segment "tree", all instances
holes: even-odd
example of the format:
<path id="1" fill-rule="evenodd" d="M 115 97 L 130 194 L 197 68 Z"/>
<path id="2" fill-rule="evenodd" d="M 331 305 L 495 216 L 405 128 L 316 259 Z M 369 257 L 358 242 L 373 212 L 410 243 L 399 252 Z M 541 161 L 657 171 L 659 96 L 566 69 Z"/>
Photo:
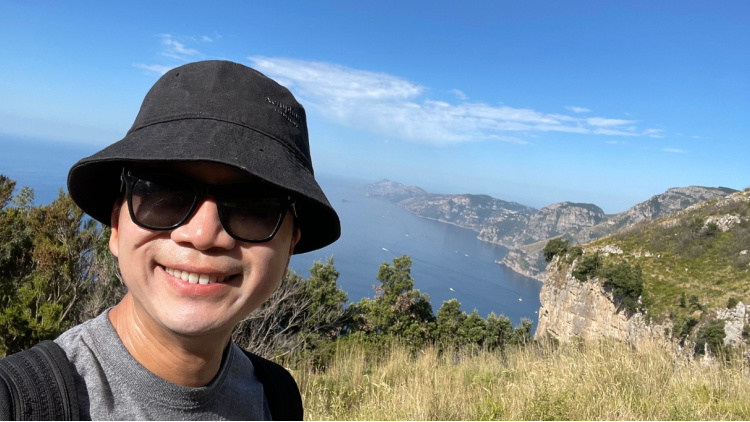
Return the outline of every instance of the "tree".
<path id="1" fill-rule="evenodd" d="M 569 242 L 568 240 L 565 240 L 561 237 L 550 240 L 545 247 L 543 252 L 545 260 L 547 263 L 551 262 L 555 255 L 562 255 L 566 253 L 568 248 Z"/>
<path id="2" fill-rule="evenodd" d="M 503 315 L 498 316 L 493 312 L 487 317 L 486 332 L 486 338 L 485 343 L 489 349 L 503 348 L 510 342 L 513 332 L 512 324 L 509 318 Z"/>
<path id="3" fill-rule="evenodd" d="M 726 335 L 724 327 L 725 325 L 725 320 L 713 320 L 701 327 L 696 335 L 696 343 L 694 349 L 697 354 L 705 354 L 707 346 L 711 353 L 718 356 L 727 355 L 729 349 L 724 344 L 724 339 Z"/>
<path id="4" fill-rule="evenodd" d="M 615 295 L 621 297 L 628 311 L 633 312 L 637 310 L 638 306 L 638 300 L 641 296 L 643 292 L 643 279 L 641 266 L 637 264 L 633 266 L 626 261 L 621 262 L 607 266 L 604 270 L 603 278 L 607 279 L 603 285 L 610 287 Z"/>
<path id="5" fill-rule="evenodd" d="M 406 339 L 414 344 L 420 344 L 431 338 L 431 333 L 434 328 L 434 317 L 429 296 L 414 288 L 414 281 L 411 277 L 410 271 L 412 262 L 410 256 L 404 255 L 393 259 L 393 267 L 385 261 L 380 267 L 377 278 L 381 285 L 374 287 L 376 294 L 374 299 L 364 298 L 356 305 L 356 315 L 357 329 L 368 333 L 383 334 Z"/>
<path id="6" fill-rule="evenodd" d="M 111 272 L 107 264 L 100 262 L 101 254 L 97 252 L 97 247 L 101 247 L 106 232 L 93 220 L 86 218 L 82 210 L 75 205 L 70 197 L 61 190 L 57 198 L 51 204 L 43 206 L 33 206 L 33 190 L 24 186 L 17 195 L 11 196 L 16 183 L 5 176 L 0 177 L 0 353 L 8 354 L 27 349 L 42 340 L 54 338 L 81 319 L 82 307 L 89 302 L 92 293 L 101 287 L 111 285 L 112 281 L 105 277 Z"/>
<path id="7" fill-rule="evenodd" d="M 602 266 L 602 259 L 598 251 L 593 254 L 583 256 L 578 262 L 576 268 L 572 271 L 572 275 L 581 282 L 585 282 L 590 277 L 596 277 Z"/>
<path id="8" fill-rule="evenodd" d="M 315 261 L 310 270 L 311 276 L 304 283 L 303 295 L 309 300 L 310 304 L 305 313 L 305 322 L 302 329 L 307 333 L 332 338 L 340 335 L 350 321 L 351 312 L 345 309 L 347 301 L 347 293 L 338 287 L 337 281 L 340 274 L 335 267 L 333 257 L 329 257 L 324 265 L 321 261 Z"/>
<path id="9" fill-rule="evenodd" d="M 273 359 L 300 351 L 304 344 L 304 338 L 299 334 L 305 325 L 306 312 L 310 305 L 310 299 L 304 295 L 304 280 L 296 273 L 289 271 L 282 281 L 279 286 L 261 306 L 246 317 L 235 327 L 232 336 L 234 342 L 244 349 L 266 358 Z"/>
<path id="10" fill-rule="evenodd" d="M 467 339 L 467 335 L 464 324 L 467 319 L 466 313 L 460 309 L 461 304 L 455 299 L 451 299 L 447 301 L 444 301 L 437 314 L 437 337 L 439 340 L 449 344 L 456 345 L 464 344 Z"/>
<path id="11" fill-rule="evenodd" d="M 515 328 L 511 337 L 510 343 L 514 345 L 526 345 L 532 342 L 532 331 L 533 321 L 527 318 L 521 318 L 521 325 Z"/>
<path id="12" fill-rule="evenodd" d="M 482 318 L 478 315 L 478 312 L 475 308 L 472 313 L 464 320 L 462 331 L 465 333 L 467 342 L 480 346 L 484 344 L 486 336 L 487 321 Z"/>
<path id="13" fill-rule="evenodd" d="M 281 284 L 263 304 L 239 323 L 233 333 L 233 339 L 240 347 L 262 356 L 273 358 L 295 354 L 312 353 L 312 358 L 318 360 L 315 356 L 316 351 L 347 332 L 353 310 L 345 307 L 347 299 L 347 293 L 337 287 L 338 274 L 332 257 L 324 264 L 317 260 L 310 269 L 311 277 L 305 280 L 290 269 Z"/>

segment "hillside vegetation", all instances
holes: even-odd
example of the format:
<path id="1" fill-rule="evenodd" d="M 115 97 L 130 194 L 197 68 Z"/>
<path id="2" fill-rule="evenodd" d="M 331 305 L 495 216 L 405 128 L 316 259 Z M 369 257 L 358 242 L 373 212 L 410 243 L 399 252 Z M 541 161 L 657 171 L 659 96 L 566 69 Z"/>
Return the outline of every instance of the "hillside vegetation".
<path id="1" fill-rule="evenodd" d="M 740 317 L 742 333 L 733 341 L 726 340 L 725 316 L 740 303 L 750 301 L 750 189 L 726 197 L 692 206 L 674 215 L 653 221 L 645 221 L 605 238 L 583 245 L 569 245 L 568 241 L 559 238 L 549 242 L 545 248 L 545 258 L 555 266 L 555 274 L 569 273 L 579 281 L 598 280 L 610 291 L 627 312 L 642 312 L 650 323 L 665 326 L 665 336 L 683 344 L 687 340 L 696 343 L 696 353 L 703 353 L 703 344 L 710 343 L 714 352 L 723 352 L 725 346 L 746 339 L 750 334 L 746 317 Z M 558 254 L 560 259 L 551 259 Z"/>
<path id="2" fill-rule="evenodd" d="M 293 371 L 301 387 L 307 420 L 748 420 L 750 416 L 750 375 L 746 367 L 730 365 L 715 367 L 687 363 L 660 346 L 643 347 L 637 351 L 626 345 L 604 341 L 595 343 L 545 344 L 510 348 L 503 352 L 468 350 L 450 353 L 441 351 L 438 347 L 428 346 L 415 353 L 407 346 L 396 344 L 377 350 L 358 344 L 338 343 L 330 368 L 323 372 L 302 364 Z"/>
<path id="3" fill-rule="evenodd" d="M 642 223 L 609 238 L 592 243 L 592 247 L 607 244 L 613 245 L 622 250 L 621 258 L 641 267 L 651 315 L 656 318 L 683 317 L 697 311 L 726 306 L 739 300 L 747 302 L 750 298 L 750 189 L 730 197 L 695 206 L 675 216 L 648 223 Z"/>

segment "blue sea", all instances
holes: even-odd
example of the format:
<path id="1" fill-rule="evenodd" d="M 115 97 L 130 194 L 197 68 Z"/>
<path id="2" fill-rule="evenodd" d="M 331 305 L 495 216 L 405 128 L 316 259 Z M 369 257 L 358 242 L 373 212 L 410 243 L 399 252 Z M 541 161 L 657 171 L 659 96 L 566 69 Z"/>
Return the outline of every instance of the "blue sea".
<path id="1" fill-rule="evenodd" d="M 436 312 L 445 300 L 455 298 L 462 304 L 461 309 L 469 313 L 476 309 L 481 317 L 485 317 L 492 312 L 509 317 L 514 325 L 518 325 L 524 316 L 536 322 L 540 306 L 539 295 L 542 284 L 494 263 L 508 253 L 506 248 L 477 240 L 474 231 L 418 217 L 387 201 L 365 197 L 366 185 L 374 181 L 352 179 L 322 174 L 320 169 L 317 178 L 330 201 L 339 214 L 342 225 L 342 236 L 336 243 L 323 249 L 292 257 L 291 268 L 304 277 L 309 277 L 309 269 L 315 260 L 325 261 L 331 255 L 340 274 L 339 286 L 348 293 L 349 302 L 357 302 L 364 297 L 373 297 L 378 269 L 383 262 L 392 263 L 393 258 L 408 254 L 412 260 L 412 275 L 416 288 L 429 295 Z M 65 184 L 68 170 L 77 160 L 98 150 L 97 146 L 45 141 L 0 134 L 0 173 L 15 179 L 19 186 L 34 187 L 36 204 L 51 203 Z"/>

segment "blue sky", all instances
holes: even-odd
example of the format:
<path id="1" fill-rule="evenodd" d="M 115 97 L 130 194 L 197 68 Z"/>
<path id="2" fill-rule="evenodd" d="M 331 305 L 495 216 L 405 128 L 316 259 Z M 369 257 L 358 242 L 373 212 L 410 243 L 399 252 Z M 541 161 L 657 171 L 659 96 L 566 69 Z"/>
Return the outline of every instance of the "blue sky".
<path id="1" fill-rule="evenodd" d="M 750 1 L 515 1 L 368 1 L 200 2 L 0 1 L 0 133 L 91 146 L 92 152 L 121 138 L 132 123 L 146 91 L 164 71 L 187 62 L 208 59 L 228 59 L 254 67 L 290 88 L 307 109 L 314 165 L 319 174 L 358 176 L 371 181 L 387 178 L 442 193 L 482 193 L 536 207 L 563 201 L 595 203 L 609 213 L 619 212 L 671 187 L 694 185 L 745 188 L 750 185 Z"/>

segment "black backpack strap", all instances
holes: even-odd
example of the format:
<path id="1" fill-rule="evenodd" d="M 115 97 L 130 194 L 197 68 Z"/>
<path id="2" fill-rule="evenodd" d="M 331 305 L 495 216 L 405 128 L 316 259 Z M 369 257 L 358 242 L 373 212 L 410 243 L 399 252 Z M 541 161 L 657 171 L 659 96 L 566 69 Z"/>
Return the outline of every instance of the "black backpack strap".
<path id="1" fill-rule="evenodd" d="M 0 420 L 79 420 L 79 407 L 73 374 L 65 352 L 53 341 L 45 340 L 28 350 L 8 356 L 0 361 Z"/>
<path id="2" fill-rule="evenodd" d="M 263 385 L 266 398 L 273 420 L 303 420 L 303 408 L 301 395 L 295 380 L 289 372 L 280 365 L 247 351 L 243 350 L 251 361 L 254 367 L 256 376 Z"/>

